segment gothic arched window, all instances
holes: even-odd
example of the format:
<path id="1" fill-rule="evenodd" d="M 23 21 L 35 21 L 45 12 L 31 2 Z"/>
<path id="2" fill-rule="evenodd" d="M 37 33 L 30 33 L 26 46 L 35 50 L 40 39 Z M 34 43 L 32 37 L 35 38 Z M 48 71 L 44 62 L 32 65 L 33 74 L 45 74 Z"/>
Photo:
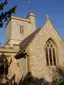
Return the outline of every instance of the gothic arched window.
<path id="1" fill-rule="evenodd" d="M 55 66 L 56 64 L 57 59 L 56 50 L 57 49 L 55 44 L 50 38 L 46 43 L 45 50 L 46 48 L 46 60 L 47 66 Z"/>
<path id="2" fill-rule="evenodd" d="M 8 73 L 8 63 L 7 59 L 2 56 L 4 55 L 1 55 L 0 58 L 0 75 L 7 75 Z"/>

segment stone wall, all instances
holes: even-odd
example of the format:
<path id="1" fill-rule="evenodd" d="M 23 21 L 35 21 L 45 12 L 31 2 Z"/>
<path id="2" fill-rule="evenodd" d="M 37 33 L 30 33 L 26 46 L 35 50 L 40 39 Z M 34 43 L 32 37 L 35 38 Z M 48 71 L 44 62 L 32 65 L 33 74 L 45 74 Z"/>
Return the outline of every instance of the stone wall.
<path id="1" fill-rule="evenodd" d="M 52 82 L 54 80 L 52 75 L 53 73 L 56 74 L 51 70 L 54 69 L 58 66 L 61 65 L 59 66 L 63 66 L 64 64 L 63 65 L 64 60 L 63 55 L 64 55 L 64 51 L 62 50 L 64 50 L 64 46 L 63 41 L 56 31 L 55 29 L 49 20 L 47 21 L 46 21 L 45 25 L 41 27 L 41 31 L 40 29 L 39 33 L 37 33 L 31 42 L 32 43 L 28 43 L 30 44 L 28 45 L 26 50 L 29 56 L 29 71 L 31 72 L 34 77 L 38 78 L 42 78 L 48 82 Z M 58 57 L 57 64 L 56 66 L 47 66 L 46 61 L 46 60 L 45 45 L 47 41 L 50 37 L 53 41 L 54 41 L 56 46 L 57 46 L 57 56 L 55 57 Z"/>

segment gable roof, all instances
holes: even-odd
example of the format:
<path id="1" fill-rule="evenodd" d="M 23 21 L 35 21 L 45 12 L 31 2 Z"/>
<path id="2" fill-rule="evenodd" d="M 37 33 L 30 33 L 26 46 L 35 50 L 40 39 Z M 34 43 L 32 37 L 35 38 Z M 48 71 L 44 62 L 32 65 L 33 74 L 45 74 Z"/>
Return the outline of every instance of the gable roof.
<path id="1" fill-rule="evenodd" d="M 17 56 L 18 55 L 23 52 L 24 49 L 30 44 L 40 31 L 45 25 L 47 22 L 48 21 L 50 21 L 51 25 L 52 24 L 50 20 L 49 19 L 48 15 L 46 15 L 46 20 L 44 24 L 42 25 L 44 26 L 42 26 L 38 29 L 32 33 L 27 37 L 20 43 L 20 49 L 22 49 L 18 52 Z M 52 26 L 54 27 L 53 24 Z M 56 32 L 57 32 L 57 31 L 56 30 Z"/>
<path id="2" fill-rule="evenodd" d="M 26 47 L 35 37 L 36 35 L 37 37 L 37 35 L 42 28 L 45 24 L 44 22 L 44 25 L 32 33 L 27 37 L 20 43 L 20 48 L 22 49 Z"/>
<path id="3" fill-rule="evenodd" d="M 14 57 L 18 59 L 17 56 L 18 55 L 23 52 L 23 51 L 30 43 L 35 37 L 35 35 L 36 37 L 39 32 L 46 23 L 46 21 L 43 25 L 43 26 L 42 26 L 38 29 L 32 33 L 21 42 L 20 42 L 19 46 L 20 44 L 20 48 L 21 50 L 17 53 L 18 54 Z"/>
<path id="4" fill-rule="evenodd" d="M 38 29 L 32 33 L 27 37 L 20 43 L 20 49 L 22 50 L 28 46 L 31 41 L 35 38 L 35 35 L 36 37 L 39 32 L 44 26 L 48 21 L 52 24 L 50 20 L 48 15 L 46 15 L 46 20 L 44 24 Z M 53 24 L 52 26 L 54 27 Z M 57 32 L 57 31 L 56 30 L 56 32 Z"/>

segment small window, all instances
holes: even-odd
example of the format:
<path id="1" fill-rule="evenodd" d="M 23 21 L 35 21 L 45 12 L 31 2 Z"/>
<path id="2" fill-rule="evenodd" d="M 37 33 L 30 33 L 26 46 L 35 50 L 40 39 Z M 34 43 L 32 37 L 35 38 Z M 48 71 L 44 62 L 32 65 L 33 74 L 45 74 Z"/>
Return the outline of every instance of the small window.
<path id="1" fill-rule="evenodd" d="M 24 29 L 22 25 L 20 25 L 20 33 L 24 33 Z"/>

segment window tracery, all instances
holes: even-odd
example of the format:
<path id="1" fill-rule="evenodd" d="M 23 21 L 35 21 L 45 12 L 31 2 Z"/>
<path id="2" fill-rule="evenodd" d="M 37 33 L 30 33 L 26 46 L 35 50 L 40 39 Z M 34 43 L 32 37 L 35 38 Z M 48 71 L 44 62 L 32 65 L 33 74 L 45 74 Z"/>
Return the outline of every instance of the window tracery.
<path id="1" fill-rule="evenodd" d="M 56 46 L 54 42 L 50 39 L 46 42 L 46 48 L 45 46 L 46 52 L 46 60 L 47 66 L 56 66 L 56 64 L 57 58 L 55 57 L 57 57 L 56 52 Z"/>

